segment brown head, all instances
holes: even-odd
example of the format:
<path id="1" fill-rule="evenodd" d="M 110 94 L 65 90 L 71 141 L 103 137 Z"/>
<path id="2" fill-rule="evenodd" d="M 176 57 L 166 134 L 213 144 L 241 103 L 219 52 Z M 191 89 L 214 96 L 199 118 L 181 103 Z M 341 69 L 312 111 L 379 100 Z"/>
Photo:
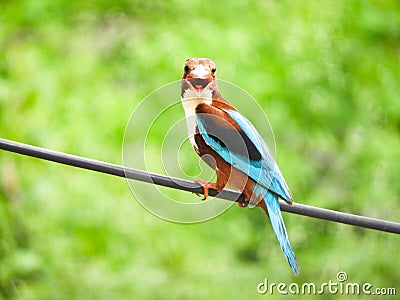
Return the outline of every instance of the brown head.
<path id="1" fill-rule="evenodd" d="M 182 81 L 182 97 L 184 92 L 188 89 L 195 91 L 199 96 L 206 90 L 209 90 L 213 93 L 218 91 L 216 83 L 216 67 L 215 63 L 211 60 L 207 58 L 192 58 L 185 61 L 184 71 Z"/>

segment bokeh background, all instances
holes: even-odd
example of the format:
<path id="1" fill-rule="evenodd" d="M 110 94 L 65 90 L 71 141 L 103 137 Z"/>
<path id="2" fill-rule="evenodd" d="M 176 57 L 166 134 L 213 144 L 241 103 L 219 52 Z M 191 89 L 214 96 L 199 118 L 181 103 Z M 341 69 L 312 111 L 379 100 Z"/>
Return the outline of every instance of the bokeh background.
<path id="1" fill-rule="evenodd" d="M 191 57 L 210 57 L 218 64 L 218 77 L 238 85 L 255 97 L 270 120 L 276 138 L 277 160 L 297 202 L 399 222 L 400 200 L 400 70 L 399 57 L 400 35 L 400 3 L 396 1 L 212 1 L 67 1 L 63 0 L 19 1 L 1 0 L 0 8 L 0 137 L 118 164 L 122 164 L 122 144 L 125 127 L 132 112 L 144 97 L 157 88 L 181 77 L 184 59 Z M 166 222 L 147 212 L 132 196 L 125 180 L 0 151 L 0 299 L 225 299 L 290 298 L 282 295 L 259 295 L 256 286 L 266 278 L 274 283 L 311 282 L 318 284 L 335 279 L 339 270 L 347 273 L 349 282 L 370 282 L 375 287 L 395 287 L 400 294 L 400 241 L 398 236 L 284 213 L 290 238 L 301 267 L 301 275 L 295 277 L 286 263 L 267 219 L 261 210 L 240 209 L 236 205 L 218 218 L 197 225 L 184 225 Z M 174 191 L 171 196 L 201 201 L 193 195 Z M 324 294 L 323 299 L 338 299 L 346 296 Z M 155 141 L 153 155 L 160 155 Z"/>

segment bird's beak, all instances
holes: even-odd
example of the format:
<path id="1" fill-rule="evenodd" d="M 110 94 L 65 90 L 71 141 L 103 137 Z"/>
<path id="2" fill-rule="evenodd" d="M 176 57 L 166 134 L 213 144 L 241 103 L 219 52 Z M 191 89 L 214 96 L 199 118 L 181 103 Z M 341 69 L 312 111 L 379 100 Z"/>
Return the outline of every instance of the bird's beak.
<path id="1" fill-rule="evenodd" d="M 202 65 L 200 64 L 195 68 L 187 75 L 186 75 L 185 79 L 191 88 L 195 91 L 198 96 L 199 98 L 203 92 L 208 88 L 209 88 L 209 84 L 213 81 L 213 77 L 212 74 Z"/>

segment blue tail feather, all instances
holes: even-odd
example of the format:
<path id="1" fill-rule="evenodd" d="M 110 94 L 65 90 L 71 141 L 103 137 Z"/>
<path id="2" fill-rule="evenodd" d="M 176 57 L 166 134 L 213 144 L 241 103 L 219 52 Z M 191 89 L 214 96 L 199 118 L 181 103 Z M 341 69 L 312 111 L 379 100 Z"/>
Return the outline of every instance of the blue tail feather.
<path id="1" fill-rule="evenodd" d="M 259 189 L 263 190 L 261 192 L 264 196 L 264 201 L 266 205 L 271 223 L 275 234 L 277 238 L 281 248 L 285 256 L 295 275 L 299 275 L 300 269 L 295 255 L 290 244 L 287 233 L 281 213 L 278 197 L 262 187 L 258 186 L 258 190 Z"/>

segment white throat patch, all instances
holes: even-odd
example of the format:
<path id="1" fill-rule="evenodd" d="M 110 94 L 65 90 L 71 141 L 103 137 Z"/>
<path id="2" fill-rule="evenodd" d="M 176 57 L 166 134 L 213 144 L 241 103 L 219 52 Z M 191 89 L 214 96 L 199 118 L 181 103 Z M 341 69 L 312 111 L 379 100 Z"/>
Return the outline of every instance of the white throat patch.
<path id="1" fill-rule="evenodd" d="M 210 105 L 212 104 L 212 92 L 207 89 L 203 91 L 200 95 L 193 90 L 189 88 L 185 90 L 181 99 L 185 114 L 189 138 L 192 145 L 196 147 L 194 139 L 194 136 L 197 123 L 195 115 L 195 110 L 198 105 L 204 103 Z"/>

